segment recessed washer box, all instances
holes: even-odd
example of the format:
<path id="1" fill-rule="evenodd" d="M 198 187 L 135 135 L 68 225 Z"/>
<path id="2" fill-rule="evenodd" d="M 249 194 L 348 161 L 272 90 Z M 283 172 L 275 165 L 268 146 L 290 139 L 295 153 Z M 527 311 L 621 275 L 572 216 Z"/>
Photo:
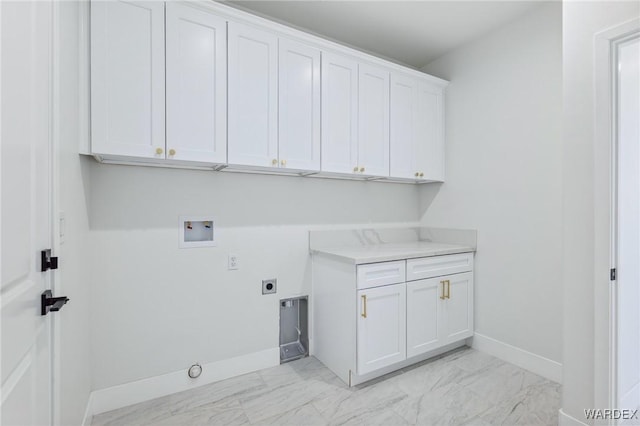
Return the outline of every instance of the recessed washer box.
<path id="1" fill-rule="evenodd" d="M 179 248 L 186 248 L 209 247 L 214 247 L 217 245 L 215 239 L 215 230 L 214 226 L 215 222 L 213 217 L 209 216 L 180 216 L 179 227 Z"/>

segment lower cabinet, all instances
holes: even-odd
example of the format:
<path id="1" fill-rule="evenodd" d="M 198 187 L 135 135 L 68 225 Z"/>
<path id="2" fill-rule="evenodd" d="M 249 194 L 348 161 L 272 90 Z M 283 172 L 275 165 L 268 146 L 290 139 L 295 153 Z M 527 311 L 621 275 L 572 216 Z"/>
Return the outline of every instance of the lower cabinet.
<path id="1" fill-rule="evenodd" d="M 354 385 L 422 360 L 463 344 L 465 339 L 473 335 L 473 252 L 414 259 L 356 265 L 350 265 L 321 256 L 314 256 L 313 268 L 314 340 L 313 354 L 347 384 Z"/>
<path id="2" fill-rule="evenodd" d="M 358 291 L 359 309 L 357 332 L 357 341 L 358 355 L 357 366 L 358 374 L 365 374 L 396 363 L 406 359 L 406 288 L 404 283 Z"/>
<path id="3" fill-rule="evenodd" d="M 406 317 L 407 343 L 407 357 L 417 356 L 451 343 L 470 337 L 473 333 L 473 309 L 472 302 L 473 298 L 472 289 L 473 277 L 471 272 L 420 280 L 407 283 L 407 313 Z"/>

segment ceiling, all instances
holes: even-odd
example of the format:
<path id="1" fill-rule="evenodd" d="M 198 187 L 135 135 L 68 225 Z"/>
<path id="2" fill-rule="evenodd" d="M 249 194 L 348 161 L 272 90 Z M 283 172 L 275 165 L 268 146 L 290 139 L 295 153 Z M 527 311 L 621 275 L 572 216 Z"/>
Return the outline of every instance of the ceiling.
<path id="1" fill-rule="evenodd" d="M 416 68 L 420 68 L 445 53 L 513 20 L 540 5 L 541 1 L 316 1 L 295 0 L 279 1 L 266 0 L 262 1 L 230 0 L 223 3 L 293 26 Z"/>

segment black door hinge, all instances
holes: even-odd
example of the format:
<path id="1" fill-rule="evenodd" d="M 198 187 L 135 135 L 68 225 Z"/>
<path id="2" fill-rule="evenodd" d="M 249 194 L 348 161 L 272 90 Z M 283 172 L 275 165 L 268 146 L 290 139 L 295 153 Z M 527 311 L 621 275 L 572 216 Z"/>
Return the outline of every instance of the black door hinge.
<path id="1" fill-rule="evenodd" d="M 615 281 L 616 279 L 616 270 L 617 269 L 613 268 L 611 269 L 610 270 L 610 281 Z"/>
<path id="2" fill-rule="evenodd" d="M 41 272 L 44 272 L 50 269 L 54 270 L 58 268 L 58 257 L 51 257 L 51 249 L 41 250 Z"/>

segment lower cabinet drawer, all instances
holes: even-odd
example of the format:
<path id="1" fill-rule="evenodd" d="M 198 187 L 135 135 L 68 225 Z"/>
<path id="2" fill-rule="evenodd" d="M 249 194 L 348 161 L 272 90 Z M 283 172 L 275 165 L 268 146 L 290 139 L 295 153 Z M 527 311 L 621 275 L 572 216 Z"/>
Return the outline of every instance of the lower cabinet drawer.
<path id="1" fill-rule="evenodd" d="M 362 289 L 376 287 L 380 286 L 405 282 L 406 272 L 406 263 L 405 259 L 400 261 L 396 261 L 376 263 L 360 265 L 357 266 L 357 289 Z"/>
<path id="2" fill-rule="evenodd" d="M 406 277 L 407 281 L 411 281 L 430 278 L 447 275 L 472 271 L 473 269 L 473 253 L 456 254 L 430 257 L 411 259 L 407 259 L 406 270 Z"/>

